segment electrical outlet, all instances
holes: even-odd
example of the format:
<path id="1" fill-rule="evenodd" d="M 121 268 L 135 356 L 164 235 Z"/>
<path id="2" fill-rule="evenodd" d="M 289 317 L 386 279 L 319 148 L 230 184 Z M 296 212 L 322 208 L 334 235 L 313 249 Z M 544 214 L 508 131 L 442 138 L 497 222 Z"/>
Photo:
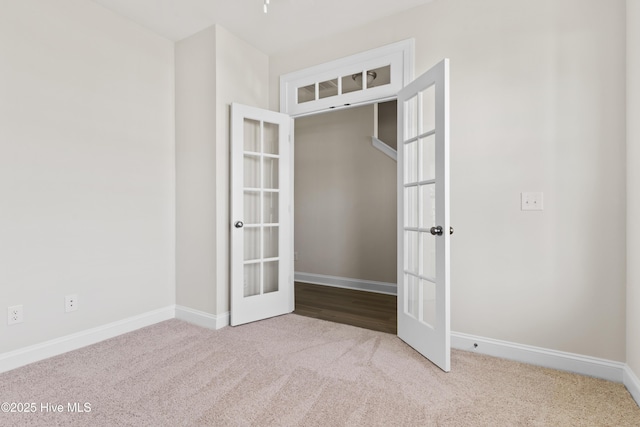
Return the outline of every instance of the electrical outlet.
<path id="1" fill-rule="evenodd" d="M 526 210 L 543 211 L 543 192 L 522 192 L 521 195 L 521 210 L 525 211 Z"/>
<path id="2" fill-rule="evenodd" d="M 78 298 L 77 294 L 73 294 L 71 295 L 67 295 L 65 298 L 65 312 L 69 312 L 76 311 L 78 307 Z"/>
<path id="3" fill-rule="evenodd" d="M 299 258 L 298 253 L 296 250 L 294 253 L 294 261 L 298 261 Z"/>
<path id="4" fill-rule="evenodd" d="M 23 321 L 23 306 L 22 305 L 18 305 L 14 306 L 8 307 L 8 325 L 11 325 L 24 322 Z"/>

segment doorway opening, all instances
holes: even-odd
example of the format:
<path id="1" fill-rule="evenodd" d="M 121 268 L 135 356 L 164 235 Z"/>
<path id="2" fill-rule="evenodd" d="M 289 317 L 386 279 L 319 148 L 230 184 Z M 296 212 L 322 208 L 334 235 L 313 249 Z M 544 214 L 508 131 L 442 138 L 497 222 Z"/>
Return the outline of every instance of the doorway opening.
<path id="1" fill-rule="evenodd" d="M 397 336 L 447 373 L 450 369 L 450 235 L 453 231 L 449 217 L 449 61 L 445 58 L 397 92 L 398 149 L 396 153 L 397 163 L 397 299 Z M 294 259 L 292 190 L 293 145 L 291 116 L 232 103 L 231 116 L 231 215 L 234 219 L 231 235 L 231 308 L 230 324 L 234 326 L 294 311 Z M 360 191 L 377 194 L 378 188 L 371 179 L 359 187 Z M 332 224 L 339 227 L 344 223 L 358 225 L 362 221 L 349 221 L 340 218 Z M 264 233 L 277 226 L 277 241 Z M 253 220 L 246 226 L 239 215 L 246 216 Z M 376 234 L 380 229 L 364 227 L 367 232 Z M 341 181 L 343 185 L 351 183 L 349 179 Z M 378 282 L 374 286 L 386 286 Z"/>
<path id="2" fill-rule="evenodd" d="M 294 216 L 295 313 L 395 334 L 397 329 L 397 161 L 372 143 L 372 138 L 387 145 L 386 151 L 395 151 L 397 144 L 397 102 L 393 100 L 302 117 L 295 120 L 294 181 Z"/>

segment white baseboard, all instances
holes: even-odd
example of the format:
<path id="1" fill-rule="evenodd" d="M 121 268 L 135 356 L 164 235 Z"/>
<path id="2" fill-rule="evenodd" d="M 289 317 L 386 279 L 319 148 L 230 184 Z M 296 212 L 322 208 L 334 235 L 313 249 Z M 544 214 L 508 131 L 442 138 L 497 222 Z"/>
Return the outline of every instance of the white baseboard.
<path id="1" fill-rule="evenodd" d="M 333 276 L 299 272 L 295 272 L 295 281 L 313 284 L 322 285 L 355 290 L 359 290 L 372 292 L 391 295 L 397 295 L 397 287 L 395 283 L 379 282 Z"/>
<path id="2" fill-rule="evenodd" d="M 624 378 L 623 383 L 638 405 L 640 406 L 640 381 L 638 378 L 628 365 L 626 365 L 624 371 Z"/>
<path id="3" fill-rule="evenodd" d="M 451 332 L 451 346 L 454 348 L 554 369 L 562 370 L 604 379 L 624 384 L 636 402 L 640 405 L 640 381 L 627 364 L 608 360 L 476 336 L 455 332 Z M 229 325 L 229 313 L 215 315 L 181 306 L 170 306 L 112 323 L 13 351 L 0 354 L 0 373 L 80 348 L 170 319 L 175 318 L 200 326 L 212 329 L 219 329 Z M 296 280 L 329 286 L 348 287 L 336 284 L 319 283 L 298 277 L 296 272 Z M 351 289 L 364 289 L 361 287 L 349 287 Z M 320 275 L 312 275 L 312 279 Z M 349 282 L 353 279 L 343 279 Z M 331 276 L 319 276 L 325 278 Z"/>
<path id="4" fill-rule="evenodd" d="M 454 348 L 526 363 L 539 366 L 571 372 L 621 383 L 623 382 L 624 372 L 627 367 L 625 363 L 613 361 L 526 345 L 497 340 L 460 333 L 451 332 L 451 346 Z"/>
<path id="5" fill-rule="evenodd" d="M 217 330 L 229 325 L 230 316 L 229 312 L 219 315 L 215 315 L 186 307 L 177 305 L 175 310 L 176 318 L 205 328 Z"/>
<path id="6" fill-rule="evenodd" d="M 71 351 L 151 325 L 174 318 L 175 314 L 175 306 L 170 306 L 104 325 L 20 349 L 0 354 L 0 373 Z"/>

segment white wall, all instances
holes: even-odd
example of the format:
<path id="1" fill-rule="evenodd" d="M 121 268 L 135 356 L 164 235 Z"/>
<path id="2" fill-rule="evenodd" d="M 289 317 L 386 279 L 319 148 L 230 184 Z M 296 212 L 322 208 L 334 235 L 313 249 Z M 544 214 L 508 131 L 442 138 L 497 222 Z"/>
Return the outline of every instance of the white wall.
<path id="1" fill-rule="evenodd" d="M 216 241 L 216 152 L 216 34 L 215 27 L 211 27 L 176 43 L 175 48 L 176 98 L 176 290 L 176 304 L 212 314 L 216 313 L 215 285 L 217 276 Z"/>
<path id="2" fill-rule="evenodd" d="M 176 88 L 177 204 L 177 305 L 215 315 L 223 315 L 229 311 L 229 109 L 232 101 L 265 108 L 268 104 L 268 57 L 222 27 L 213 26 L 176 44 Z"/>
<path id="3" fill-rule="evenodd" d="M 640 114 L 640 0 L 627 0 L 627 249 L 627 332 L 627 363 L 638 377 L 640 377 L 640 230 L 640 122 L 638 118 Z"/>
<path id="4" fill-rule="evenodd" d="M 215 158 L 189 175 L 203 191 L 191 194 L 184 188 L 177 194 L 190 198 L 195 207 L 214 213 L 214 228 L 202 219 L 183 237 L 178 263 L 199 255 L 198 278 L 179 271 L 178 302 L 216 314 L 228 311 L 228 235 L 227 104 L 234 101 L 277 109 L 279 75 L 406 38 L 416 37 L 416 71 L 420 73 L 446 55 L 452 60 L 452 217 L 456 232 L 453 249 L 453 330 L 611 359 L 625 361 L 625 272 L 628 267 L 626 359 L 637 374 L 640 370 L 639 323 L 640 289 L 633 263 L 625 264 L 625 213 L 629 219 L 629 260 L 637 255 L 638 227 L 631 219 L 637 217 L 637 125 L 628 120 L 629 180 L 625 190 L 625 47 L 624 0 L 484 0 L 447 0 L 434 3 L 270 59 L 218 26 L 189 56 L 206 55 L 196 90 L 205 96 L 196 129 L 176 128 L 177 138 L 185 132 Z M 0 308 L 23 303 L 26 322 L 9 327 L 0 321 L 0 353 L 168 306 L 175 301 L 173 44 L 89 2 L 77 0 L 0 1 L 0 288 Z M 637 32 L 629 24 L 629 117 L 636 115 Z M 540 213 L 519 212 L 519 191 L 544 190 L 546 210 Z M 64 314 L 64 294 L 80 295 L 80 310 Z M 629 21 L 638 22 L 638 0 L 629 0 Z M 192 98 L 184 108 L 179 93 L 175 109 L 198 107 Z M 189 146 L 177 146 L 177 156 L 189 156 Z M 263 91 L 269 74 L 270 97 Z M 182 71 L 177 47 L 176 71 Z M 216 162 L 214 177 L 206 168 Z M 203 71 L 213 73 L 214 86 Z M 197 252 L 201 244 L 211 255 Z M 202 233 L 205 240 L 190 246 Z M 215 137 L 214 147 L 203 141 Z M 209 57 L 212 44 L 217 58 Z M 186 80 L 176 75 L 177 86 Z"/>
<path id="5" fill-rule="evenodd" d="M 216 86 L 217 90 L 217 125 L 216 166 L 217 172 L 216 199 L 217 206 L 216 225 L 217 264 L 222 267 L 218 269 L 216 286 L 217 300 L 217 314 L 229 312 L 229 282 L 230 272 L 229 268 L 230 208 L 229 200 L 230 186 L 229 166 L 230 152 L 230 106 L 232 102 L 268 109 L 269 83 L 269 60 L 268 56 L 234 35 L 224 28 L 216 25 L 217 57 Z"/>
<path id="6" fill-rule="evenodd" d="M 76 0 L 41 0 L 19 1 L 1 0 L 0 5 L 0 311 L 4 315 L 7 306 L 23 304 L 25 322 L 11 326 L 0 320 L 0 353 L 105 324 L 173 304 L 175 291 L 174 193 L 173 44 L 89 2 Z M 79 311 L 64 313 L 64 295 L 79 294 Z"/>
<path id="7" fill-rule="evenodd" d="M 416 39 L 416 75 L 445 57 L 451 58 L 451 121 L 452 223 L 456 230 L 452 242 L 452 330 L 471 334 L 620 361 L 625 361 L 625 78 L 625 1 L 611 0 L 450 0 L 437 1 L 300 49 L 270 57 L 271 109 L 278 109 L 279 75 L 411 37 Z M 544 212 L 520 212 L 521 191 L 544 191 Z"/>

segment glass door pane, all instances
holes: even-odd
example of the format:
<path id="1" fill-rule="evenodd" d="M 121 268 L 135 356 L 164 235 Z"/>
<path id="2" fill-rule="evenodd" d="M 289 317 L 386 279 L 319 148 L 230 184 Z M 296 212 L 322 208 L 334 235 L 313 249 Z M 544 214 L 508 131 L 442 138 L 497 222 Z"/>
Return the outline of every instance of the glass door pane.
<path id="1" fill-rule="evenodd" d="M 279 125 L 266 122 L 264 124 L 264 153 L 277 155 L 279 152 Z"/>
<path id="2" fill-rule="evenodd" d="M 243 217 L 245 225 L 255 225 L 261 223 L 260 211 L 261 213 L 261 200 L 262 196 L 260 191 L 252 190 L 248 190 L 244 189 L 244 213 Z"/>
<path id="3" fill-rule="evenodd" d="M 279 221 L 279 192 L 269 192 L 265 191 L 263 194 L 263 219 L 266 224 L 277 224 Z"/>
<path id="4" fill-rule="evenodd" d="M 280 240 L 279 213 L 279 164 L 280 158 L 279 153 L 280 135 L 279 124 L 245 119 L 244 164 L 244 258 L 245 262 L 244 297 L 250 297 L 279 291 L 279 244 Z"/>
<path id="5" fill-rule="evenodd" d="M 244 152 L 258 152 L 260 143 L 260 121 L 244 118 Z"/>
<path id="6" fill-rule="evenodd" d="M 276 261 L 269 262 L 264 262 L 264 276 L 263 278 L 264 282 L 264 293 L 266 294 L 276 292 L 279 290 L 279 263 Z"/>
<path id="7" fill-rule="evenodd" d="M 244 297 L 249 297 L 253 296 L 260 295 L 260 276 L 261 278 L 260 269 L 260 264 L 246 264 L 244 267 Z"/>

